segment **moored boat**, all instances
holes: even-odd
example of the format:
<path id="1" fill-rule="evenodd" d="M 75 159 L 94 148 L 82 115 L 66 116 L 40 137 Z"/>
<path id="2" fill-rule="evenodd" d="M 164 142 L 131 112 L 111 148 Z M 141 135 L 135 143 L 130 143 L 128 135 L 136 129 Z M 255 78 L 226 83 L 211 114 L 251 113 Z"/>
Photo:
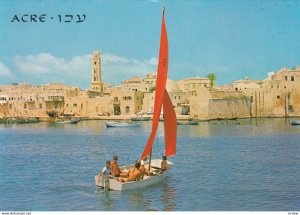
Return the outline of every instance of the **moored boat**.
<path id="1" fill-rule="evenodd" d="M 300 120 L 290 120 L 290 124 L 293 125 L 300 125 Z"/>
<path id="2" fill-rule="evenodd" d="M 9 124 L 19 124 L 30 123 L 34 123 L 39 122 L 39 119 L 37 118 L 32 117 L 28 118 L 24 117 L 11 117 L 7 118 L 4 118 L 2 119 L 2 123 Z"/>
<path id="3" fill-rule="evenodd" d="M 80 118 L 72 118 L 74 119 L 69 119 L 67 120 L 63 119 L 59 119 L 55 121 L 55 123 L 60 124 L 77 124 L 80 120 Z"/>
<path id="4" fill-rule="evenodd" d="M 106 127 L 138 127 L 141 125 L 137 123 L 127 122 L 123 122 L 111 121 L 107 121 L 106 123 Z"/>

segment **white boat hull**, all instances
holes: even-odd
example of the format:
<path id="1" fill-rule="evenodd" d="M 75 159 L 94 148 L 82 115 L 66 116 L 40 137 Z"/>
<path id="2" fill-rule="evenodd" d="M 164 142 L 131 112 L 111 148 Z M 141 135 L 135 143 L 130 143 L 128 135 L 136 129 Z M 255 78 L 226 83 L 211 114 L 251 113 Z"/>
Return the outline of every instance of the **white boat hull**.
<path id="1" fill-rule="evenodd" d="M 109 127 L 139 127 L 140 125 L 141 124 L 135 123 L 129 123 L 121 122 L 117 122 L 109 121 L 111 122 L 106 122 L 106 126 Z"/>
<path id="2" fill-rule="evenodd" d="M 145 187 L 154 184 L 161 182 L 165 178 L 167 174 L 170 170 L 169 169 L 161 173 L 151 176 L 147 176 L 145 175 L 143 180 L 126 182 L 124 183 L 121 182 L 116 179 L 109 179 L 109 184 L 103 186 L 109 186 L 109 189 L 113 190 L 122 191 L 131 190 Z M 152 160 L 151 165 L 151 167 L 155 167 L 159 169 L 161 161 L 162 160 L 158 159 L 156 160 Z M 96 175 L 95 178 L 95 182 L 97 186 L 103 187 L 101 179 L 99 181 L 98 175 Z M 127 166 L 121 167 L 121 169 L 123 168 L 128 169 L 134 165 L 129 165 Z M 174 164 L 168 161 L 167 161 L 169 166 L 173 165 Z M 148 164 L 146 161 L 145 167 L 147 170 Z"/>
<path id="3" fill-rule="evenodd" d="M 292 125 L 300 125 L 300 121 L 298 120 L 291 120 L 290 123 Z"/>
<path id="4" fill-rule="evenodd" d="M 75 118 L 73 119 L 67 120 L 55 121 L 55 123 L 60 124 L 75 124 L 79 122 L 81 120 L 79 118 Z"/>

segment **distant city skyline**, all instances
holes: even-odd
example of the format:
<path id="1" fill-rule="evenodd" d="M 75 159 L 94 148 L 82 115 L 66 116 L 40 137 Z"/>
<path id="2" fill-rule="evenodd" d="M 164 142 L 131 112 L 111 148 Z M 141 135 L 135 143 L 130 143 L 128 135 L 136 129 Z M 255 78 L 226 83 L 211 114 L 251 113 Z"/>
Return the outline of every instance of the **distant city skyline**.
<path id="1" fill-rule="evenodd" d="M 266 78 L 268 73 L 284 67 L 294 67 L 300 64 L 300 42 L 298 38 L 300 31 L 300 1 L 221 1 L 189 0 L 185 1 L 175 0 L 170 1 L 148 0 L 141 1 L 133 0 L 122 1 L 110 0 L 63 1 L 53 0 L 31 1 L 1 0 L 0 8 L 0 85 L 10 84 L 16 82 L 26 82 L 36 85 L 54 82 L 60 82 L 86 89 L 90 87 L 92 64 L 92 52 L 96 50 L 100 51 L 102 63 L 102 80 L 117 86 L 123 80 L 136 76 L 142 77 L 149 73 L 156 72 L 160 34 L 162 6 L 166 6 L 165 17 L 169 42 L 169 78 L 176 80 L 197 76 L 204 77 L 210 72 L 214 72 L 217 76 L 216 85 L 223 85 L 247 77 L 253 80 L 260 80 Z M 84 21 L 76 23 L 77 15 L 81 18 L 85 15 Z M 30 15 L 37 15 L 36 21 L 30 22 Z M 25 14 L 29 15 L 25 16 L 24 22 L 19 18 Z M 12 21 L 16 14 L 20 20 Z M 42 14 L 45 19 L 37 20 Z M 74 17 L 69 23 L 70 14 Z"/>

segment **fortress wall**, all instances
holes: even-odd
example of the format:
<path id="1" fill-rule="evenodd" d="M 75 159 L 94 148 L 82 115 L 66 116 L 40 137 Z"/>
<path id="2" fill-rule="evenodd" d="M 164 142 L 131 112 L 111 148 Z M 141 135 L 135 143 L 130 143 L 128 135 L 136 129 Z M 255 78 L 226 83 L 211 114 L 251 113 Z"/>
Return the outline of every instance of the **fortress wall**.
<path id="1" fill-rule="evenodd" d="M 208 114 L 210 119 L 233 118 L 243 118 L 250 117 L 250 99 L 241 99 L 234 98 L 230 99 L 210 99 L 209 101 Z"/>

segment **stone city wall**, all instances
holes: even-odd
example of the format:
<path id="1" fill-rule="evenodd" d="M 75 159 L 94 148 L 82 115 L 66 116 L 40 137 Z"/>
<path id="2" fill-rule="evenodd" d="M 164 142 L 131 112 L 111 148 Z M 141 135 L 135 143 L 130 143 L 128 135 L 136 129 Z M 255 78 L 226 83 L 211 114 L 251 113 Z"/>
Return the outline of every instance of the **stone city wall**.
<path id="1" fill-rule="evenodd" d="M 250 117 L 250 103 L 251 105 L 250 99 L 246 99 L 244 98 L 240 99 L 236 98 L 227 98 L 223 99 L 210 99 L 209 101 L 208 114 L 209 119 L 214 119 L 235 118 L 246 118 Z"/>

